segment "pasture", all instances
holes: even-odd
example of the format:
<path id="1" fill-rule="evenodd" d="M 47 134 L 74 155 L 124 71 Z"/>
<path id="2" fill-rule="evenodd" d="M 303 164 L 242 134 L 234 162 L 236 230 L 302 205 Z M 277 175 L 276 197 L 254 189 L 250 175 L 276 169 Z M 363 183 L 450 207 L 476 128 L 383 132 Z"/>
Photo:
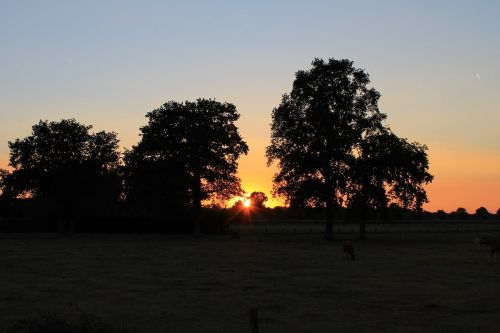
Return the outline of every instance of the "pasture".
<path id="1" fill-rule="evenodd" d="M 40 314 L 78 312 L 94 315 L 105 321 L 135 332 L 248 332 L 248 308 L 258 306 L 260 332 L 497 332 L 500 325 L 500 261 L 488 263 L 487 249 L 477 250 L 473 244 L 474 232 L 442 234 L 373 235 L 366 241 L 354 241 L 357 261 L 342 260 L 342 239 L 355 237 L 341 234 L 333 244 L 323 241 L 318 234 L 282 234 L 226 236 L 205 236 L 199 239 L 157 235 L 75 235 L 66 237 L 44 234 L 0 234 L 0 327 L 5 327 L 16 321 Z"/>

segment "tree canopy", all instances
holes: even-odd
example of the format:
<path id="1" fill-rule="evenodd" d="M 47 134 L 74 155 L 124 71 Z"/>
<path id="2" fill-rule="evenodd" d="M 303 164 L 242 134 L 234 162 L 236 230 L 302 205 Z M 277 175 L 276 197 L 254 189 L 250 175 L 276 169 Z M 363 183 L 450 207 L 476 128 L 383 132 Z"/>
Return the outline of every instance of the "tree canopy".
<path id="1" fill-rule="evenodd" d="M 82 125 L 74 119 L 67 119 L 55 122 L 41 121 L 33 126 L 31 136 L 9 142 L 10 154 L 9 166 L 13 168 L 12 172 L 3 172 L 1 184 L 3 194 L 15 197 L 27 197 L 54 203 L 60 210 L 64 210 L 66 214 L 73 214 L 76 208 L 89 209 L 89 205 L 117 200 L 121 192 L 120 181 L 117 173 L 120 158 L 116 133 L 103 131 L 95 133 L 91 133 L 92 126 Z"/>
<path id="2" fill-rule="evenodd" d="M 176 191 L 186 197 L 186 203 L 193 206 L 199 211 L 203 200 L 220 201 L 229 199 L 242 193 L 239 179 L 236 174 L 238 165 L 237 161 L 240 155 L 248 153 L 248 147 L 241 137 L 235 124 L 239 118 L 239 114 L 233 104 L 220 102 L 210 99 L 197 99 L 195 102 L 187 101 L 182 103 L 171 101 L 164 104 L 159 108 L 147 113 L 148 124 L 140 129 L 142 137 L 139 143 L 126 153 L 125 161 L 132 171 L 132 178 L 143 170 L 145 165 L 156 166 L 161 165 L 160 169 L 173 176 L 165 175 L 156 179 L 159 185 L 168 188 L 175 187 Z M 139 182 L 129 182 L 131 192 L 137 189 Z M 195 225 L 195 232 L 199 232 L 199 220 Z"/>
<path id="3" fill-rule="evenodd" d="M 411 144 L 391 133 L 383 123 L 386 115 L 379 111 L 378 102 L 380 95 L 375 89 L 368 86 L 370 82 L 368 74 L 361 69 L 355 68 L 350 60 L 330 60 L 315 59 L 310 70 L 297 72 L 291 92 L 284 95 L 280 104 L 272 113 L 271 143 L 267 148 L 268 165 L 277 160 L 279 170 L 274 179 L 274 195 L 283 196 L 290 205 L 323 206 L 327 209 L 325 237 L 329 239 L 333 238 L 332 226 L 335 209 L 342 205 L 346 205 L 349 197 L 359 197 L 364 193 L 363 203 L 386 205 L 390 195 L 397 199 L 405 208 L 411 205 L 420 206 L 426 199 L 422 185 L 433 179 L 427 172 L 427 162 L 426 147 L 418 144 Z M 378 145 L 381 140 L 386 145 L 387 151 L 381 149 Z M 376 162 L 384 165 L 375 166 Z"/>
<path id="4" fill-rule="evenodd" d="M 462 207 L 458 207 L 455 211 L 451 213 L 453 215 L 461 219 L 464 219 L 468 218 L 469 214 L 467 210 L 466 209 Z"/>
<path id="5" fill-rule="evenodd" d="M 171 215 L 179 215 L 184 213 L 189 203 L 188 183 L 189 181 L 187 173 L 182 164 L 177 161 L 149 159 L 140 153 L 138 149 L 134 149 L 125 152 L 123 172 L 125 187 L 126 201 L 134 207 L 143 211 L 142 215 L 156 218 Z"/>
<path id="6" fill-rule="evenodd" d="M 445 220 L 447 218 L 447 214 L 443 209 L 442 211 L 441 209 L 437 211 L 436 214 L 439 220 Z"/>
<path id="7" fill-rule="evenodd" d="M 263 208 L 266 201 L 268 201 L 268 197 L 265 194 L 265 193 L 259 191 L 255 191 L 250 194 L 250 197 L 251 205 L 255 207 Z"/>
<path id="8" fill-rule="evenodd" d="M 489 211 L 484 207 L 478 207 L 480 208 L 476 209 L 476 216 L 483 220 L 488 219 L 490 215 Z"/>
<path id="9" fill-rule="evenodd" d="M 355 150 L 355 157 L 350 173 L 347 200 L 348 208 L 360 210 L 358 216 L 360 224 L 360 237 L 365 239 L 365 222 L 368 210 L 384 210 L 389 203 L 395 203 L 406 209 L 413 209 L 420 211 L 423 203 L 427 202 L 427 197 L 424 185 L 432 181 L 433 177 L 428 172 L 429 164 L 426 152 L 427 147 L 417 143 L 411 143 L 404 139 L 398 137 L 387 128 L 384 128 L 370 133 L 363 137 Z"/>

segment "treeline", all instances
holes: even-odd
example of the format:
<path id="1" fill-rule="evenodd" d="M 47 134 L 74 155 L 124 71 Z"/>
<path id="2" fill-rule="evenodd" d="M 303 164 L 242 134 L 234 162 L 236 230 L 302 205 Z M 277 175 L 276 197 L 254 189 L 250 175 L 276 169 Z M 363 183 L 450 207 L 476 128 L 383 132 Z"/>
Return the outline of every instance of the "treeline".
<path id="1" fill-rule="evenodd" d="M 73 231 L 78 221 L 78 230 L 83 231 L 95 221 L 105 219 L 144 225 L 138 229 L 157 231 L 184 232 L 188 230 L 201 233 L 201 220 L 212 214 L 202 211 L 202 202 L 219 203 L 241 194 L 240 178 L 236 177 L 238 156 L 247 153 L 248 147 L 240 136 L 234 123 L 239 117 L 234 105 L 213 100 L 199 99 L 194 102 L 169 102 L 146 114 L 149 123 L 141 129 L 141 141 L 123 154 L 119 153 L 117 135 L 113 132 L 92 132 L 92 126 L 84 125 L 71 118 L 58 121 L 41 121 L 33 126 L 31 136 L 9 142 L 11 171 L 1 170 L 0 182 L 3 202 L 9 202 L 24 199 L 22 206 L 31 211 L 31 219 L 38 217 L 53 224 L 56 220 L 60 231 Z M 162 220 L 162 225 L 153 225 Z"/>
<path id="2" fill-rule="evenodd" d="M 150 212 L 144 213 L 143 209 L 132 203 L 124 201 L 119 201 L 97 209 L 86 209 L 76 213 L 69 221 L 67 216 L 63 216 L 49 208 L 43 201 L 35 199 L 20 199 L 10 200 L 3 197 L 0 201 L 0 232 L 9 232 L 78 233 L 155 233 L 178 234 L 193 234 L 194 215 L 192 211 L 185 209 L 181 212 L 171 212 L 167 214 L 160 214 L 156 212 Z M 203 208 L 201 212 L 202 221 L 201 230 L 205 233 L 224 233 L 230 221 L 228 211 L 220 208 Z M 232 219 L 234 223 L 238 219 Z"/>
<path id="3" fill-rule="evenodd" d="M 464 207 L 460 207 L 453 211 L 448 213 L 443 210 L 439 210 L 433 214 L 437 219 L 442 220 L 465 220 L 472 219 L 477 220 L 481 220 L 500 219 L 500 208 L 494 213 L 489 212 L 485 207 L 480 207 L 476 209 L 474 213 L 469 213 Z"/>
<path id="4" fill-rule="evenodd" d="M 28 200 L 37 214 L 49 221 L 58 221 L 61 230 L 79 230 L 101 219 L 114 219 L 133 224 L 173 226 L 171 230 L 190 230 L 197 234 L 208 228 L 210 220 L 227 221 L 237 215 L 221 209 L 203 208 L 221 206 L 229 199 L 242 194 L 241 182 L 237 175 L 239 157 L 248 152 L 248 146 L 240 135 L 236 125 L 239 115 L 234 105 L 210 99 L 199 99 L 195 101 L 177 102 L 171 101 L 146 114 L 148 121 L 140 130 L 141 138 L 138 144 L 120 154 L 118 147 L 117 133 L 111 132 L 92 132 L 92 127 L 70 119 L 58 121 L 41 121 L 33 126 L 31 135 L 9 142 L 11 171 L 0 170 L 0 189 L 4 201 Z M 290 93 L 283 95 L 281 102 L 272 112 L 271 141 L 266 151 L 268 164 L 277 163 L 278 171 L 274 178 L 273 195 L 282 197 L 293 213 L 295 209 L 320 212 L 325 221 L 325 238 L 333 239 L 333 224 L 335 220 L 356 219 L 360 224 L 360 236 L 365 237 L 365 222 L 375 216 L 383 219 L 388 211 L 397 209 L 422 215 L 422 205 L 427 202 L 425 187 L 434 178 L 430 173 L 426 146 L 397 136 L 385 123 L 386 115 L 378 109 L 380 93 L 371 87 L 368 74 L 346 59 L 314 59 L 311 70 L 298 70 Z M 221 213 L 229 215 L 221 219 Z"/>
<path id="5" fill-rule="evenodd" d="M 94 211 L 86 210 L 79 212 L 75 219 L 72 231 L 77 232 L 100 233 L 164 233 L 191 234 L 193 217 L 186 210 L 183 215 L 173 215 L 167 212 L 163 215 L 150 212 L 146 213 L 138 207 L 125 201 L 119 201 L 107 206 L 105 210 Z M 305 207 L 278 207 L 270 208 L 258 205 L 247 208 L 237 205 L 229 208 L 207 207 L 202 209 L 202 233 L 225 233 L 229 225 L 233 223 L 239 224 L 256 223 L 306 221 L 311 223 L 324 220 L 327 211 L 322 207 L 317 208 Z M 20 199 L 10 200 L 3 196 L 0 200 L 0 232 L 59 232 L 64 231 L 62 223 L 58 216 L 51 213 L 41 201 L 32 199 Z M 442 209 L 435 212 L 424 211 L 420 212 L 395 205 L 391 205 L 381 214 L 375 210 L 367 214 L 367 223 L 398 223 L 408 221 L 434 222 L 438 221 L 449 222 L 470 221 L 474 223 L 500 220 L 500 208 L 495 214 L 488 212 L 483 206 L 473 213 L 469 213 L 461 208 L 446 214 Z M 357 212 L 349 208 L 341 207 L 336 213 L 335 219 L 343 224 L 359 224 Z"/>

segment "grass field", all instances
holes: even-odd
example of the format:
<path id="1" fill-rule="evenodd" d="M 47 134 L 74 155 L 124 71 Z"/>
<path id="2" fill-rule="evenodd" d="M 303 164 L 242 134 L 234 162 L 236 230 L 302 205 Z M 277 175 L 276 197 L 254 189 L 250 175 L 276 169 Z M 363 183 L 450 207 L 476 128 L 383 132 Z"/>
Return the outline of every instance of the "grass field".
<path id="1" fill-rule="evenodd" d="M 426 221 L 412 220 L 402 220 L 395 223 L 366 223 L 366 231 L 371 234 L 387 233 L 400 234 L 404 237 L 405 234 L 412 233 L 450 233 L 454 232 L 481 233 L 500 233 L 500 221 L 496 220 L 480 221 L 482 220 L 470 220 L 456 221 L 452 220 L 444 221 L 430 220 Z M 257 220 L 253 223 L 230 224 L 228 230 L 230 233 L 243 234 L 270 234 L 275 233 L 279 234 L 290 233 L 320 233 L 324 231 L 324 221 L 320 220 L 285 220 L 281 221 L 277 220 Z M 349 233 L 357 233 L 360 226 L 356 223 L 335 223 L 333 226 L 334 232 L 342 234 Z"/>
<path id="2" fill-rule="evenodd" d="M 149 235 L 76 235 L 69 237 L 50 235 L 0 235 L 0 327 L 4 327 L 17 320 L 40 314 L 76 311 L 95 315 L 104 320 L 137 332 L 248 332 L 248 308 L 255 306 L 259 307 L 260 331 L 265 332 L 498 332 L 500 325 L 500 261 L 489 263 L 486 249 L 477 252 L 472 243 L 473 234 L 410 234 L 404 238 L 379 235 L 365 241 L 354 241 L 358 257 L 354 262 L 341 259 L 341 236 L 334 243 L 327 243 L 317 235 L 280 235 L 206 236 L 200 239 Z"/>

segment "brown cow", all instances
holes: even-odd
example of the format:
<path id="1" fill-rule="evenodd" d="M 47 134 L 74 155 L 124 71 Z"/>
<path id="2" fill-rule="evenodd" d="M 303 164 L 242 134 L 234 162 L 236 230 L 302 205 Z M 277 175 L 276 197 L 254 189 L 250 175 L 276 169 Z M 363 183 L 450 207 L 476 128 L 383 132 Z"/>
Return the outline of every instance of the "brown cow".
<path id="1" fill-rule="evenodd" d="M 490 257 L 489 261 L 492 262 L 495 258 L 496 260 L 497 256 L 500 251 L 500 243 L 499 241 L 496 241 L 489 243 L 490 251 Z"/>
<path id="2" fill-rule="evenodd" d="M 354 246 L 352 241 L 348 240 L 345 240 L 343 244 L 343 259 L 348 259 L 355 260 L 356 256 L 354 250 Z"/>

